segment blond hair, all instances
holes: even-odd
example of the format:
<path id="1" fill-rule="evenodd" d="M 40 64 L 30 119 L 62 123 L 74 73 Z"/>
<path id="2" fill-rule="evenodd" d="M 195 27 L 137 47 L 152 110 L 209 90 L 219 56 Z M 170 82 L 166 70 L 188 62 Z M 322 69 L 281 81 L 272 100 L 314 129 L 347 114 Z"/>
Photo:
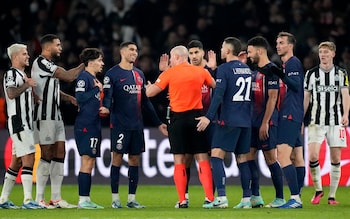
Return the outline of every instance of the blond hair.
<path id="1" fill-rule="evenodd" d="M 318 47 L 319 50 L 320 48 L 324 47 L 330 50 L 335 52 L 336 50 L 336 46 L 334 42 L 329 41 L 325 41 L 325 42 L 320 43 Z"/>
<path id="2" fill-rule="evenodd" d="M 12 57 L 15 53 L 16 54 L 20 52 L 20 50 L 25 49 L 27 49 L 27 45 L 15 43 L 16 44 L 13 44 L 7 48 L 7 53 L 9 58 L 12 59 Z"/>

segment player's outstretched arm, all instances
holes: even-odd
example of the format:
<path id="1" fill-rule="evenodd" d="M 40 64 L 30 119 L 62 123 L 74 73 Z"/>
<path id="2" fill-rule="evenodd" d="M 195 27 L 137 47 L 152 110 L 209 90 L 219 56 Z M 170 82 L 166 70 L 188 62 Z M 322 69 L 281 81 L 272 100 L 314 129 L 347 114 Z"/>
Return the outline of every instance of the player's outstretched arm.
<path id="1" fill-rule="evenodd" d="M 71 82 L 75 80 L 78 76 L 80 73 L 85 67 L 84 63 L 81 63 L 80 65 L 76 67 L 69 70 L 65 70 L 64 68 L 60 67 L 59 66 L 55 72 L 54 77 L 58 78 L 59 79 L 64 81 Z"/>

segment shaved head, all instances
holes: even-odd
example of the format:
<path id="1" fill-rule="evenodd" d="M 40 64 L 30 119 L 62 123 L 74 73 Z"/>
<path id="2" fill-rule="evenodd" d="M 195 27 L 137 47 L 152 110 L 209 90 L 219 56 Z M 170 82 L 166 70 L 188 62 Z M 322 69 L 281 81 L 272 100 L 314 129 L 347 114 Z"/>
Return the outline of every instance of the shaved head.
<path id="1" fill-rule="evenodd" d="M 182 58 L 187 59 L 189 55 L 188 52 L 187 48 L 184 46 L 177 46 L 173 48 L 170 53 L 176 55 L 180 56 Z"/>

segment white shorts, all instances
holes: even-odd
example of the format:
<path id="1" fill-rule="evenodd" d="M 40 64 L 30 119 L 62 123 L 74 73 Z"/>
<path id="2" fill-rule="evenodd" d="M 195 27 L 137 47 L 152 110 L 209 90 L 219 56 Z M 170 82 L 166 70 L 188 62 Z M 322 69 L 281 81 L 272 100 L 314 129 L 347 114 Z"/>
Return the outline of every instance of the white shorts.
<path id="1" fill-rule="evenodd" d="M 35 150 L 34 131 L 32 130 L 25 130 L 18 133 L 11 135 L 12 143 L 12 155 L 14 155 L 18 158 L 29 154 L 35 153 L 36 149 Z"/>
<path id="2" fill-rule="evenodd" d="M 40 120 L 35 122 L 37 123 L 35 126 L 36 134 L 37 142 L 42 145 L 49 145 L 59 141 L 65 141 L 65 133 L 64 124 L 62 120 L 57 120 L 59 121 L 53 120 Z"/>
<path id="3" fill-rule="evenodd" d="M 327 142 L 330 147 L 347 147 L 346 128 L 347 127 L 339 126 L 335 126 L 315 125 L 309 125 L 308 128 L 308 142 L 311 143 L 317 143 L 321 144 L 326 137 Z"/>

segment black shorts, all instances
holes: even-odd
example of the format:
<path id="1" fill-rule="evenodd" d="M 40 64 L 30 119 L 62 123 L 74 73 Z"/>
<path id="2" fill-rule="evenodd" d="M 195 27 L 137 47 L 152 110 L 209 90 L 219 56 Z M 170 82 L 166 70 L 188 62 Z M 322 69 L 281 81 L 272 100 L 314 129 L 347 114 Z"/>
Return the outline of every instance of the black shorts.
<path id="1" fill-rule="evenodd" d="M 207 153 L 210 147 L 207 136 L 206 137 L 206 132 L 198 132 L 197 129 L 198 120 L 194 119 L 201 116 L 201 110 L 192 110 L 187 112 L 176 113 L 172 112 L 170 116 L 170 123 L 168 126 L 168 134 L 171 148 L 170 152 L 174 154 L 182 154 L 189 153 L 187 154 Z"/>

